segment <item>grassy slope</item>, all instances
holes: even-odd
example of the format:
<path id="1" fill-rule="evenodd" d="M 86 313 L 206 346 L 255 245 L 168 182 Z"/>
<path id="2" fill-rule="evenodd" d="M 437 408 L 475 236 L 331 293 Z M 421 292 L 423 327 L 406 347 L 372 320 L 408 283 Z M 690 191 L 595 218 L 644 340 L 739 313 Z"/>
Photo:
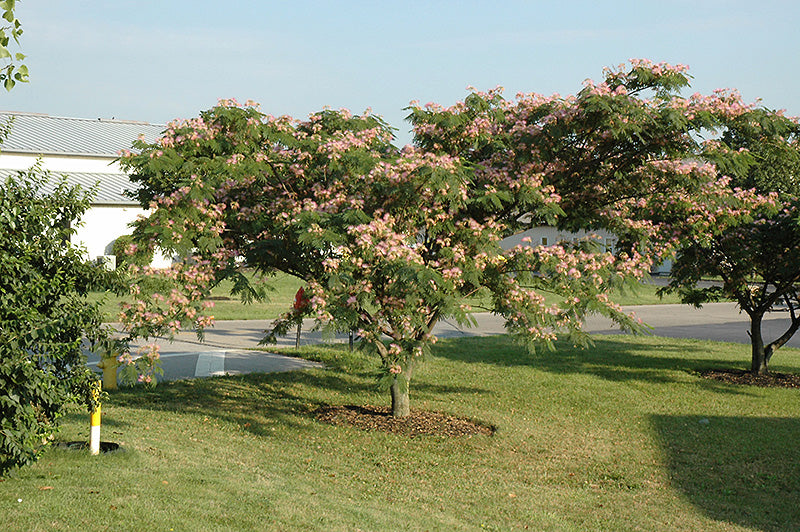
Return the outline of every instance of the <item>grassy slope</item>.
<path id="1" fill-rule="evenodd" d="M 346 352 L 313 348 L 305 356 L 327 359 L 332 369 L 194 380 L 163 385 L 153 392 L 137 390 L 114 393 L 105 408 L 103 438 L 122 443 L 126 451 L 92 458 L 81 452 L 49 450 L 39 463 L 0 484 L 0 529 L 7 530 L 515 530 L 788 530 L 800 528 L 800 405 L 796 390 L 752 389 L 704 381 L 691 372 L 705 367 L 746 366 L 747 346 L 657 338 L 599 337 L 593 349 L 578 350 L 563 346 L 555 353 L 528 355 L 504 337 L 441 341 L 412 386 L 412 406 L 471 417 L 497 426 L 496 436 L 453 439 L 430 437 L 410 438 L 319 424 L 309 413 L 319 404 L 386 404 L 387 394 L 376 392 L 370 365 L 354 365 Z M 86 439 L 88 419 L 82 413 L 68 417 L 61 439 Z M 800 371 L 800 351 L 782 350 L 776 357 L 776 370 Z"/>
<path id="2" fill-rule="evenodd" d="M 230 296 L 230 283 L 223 283 L 212 291 L 215 305 L 210 312 L 218 320 L 226 320 L 239 319 L 243 320 L 256 319 L 272 319 L 291 308 L 296 291 L 305 283 L 298 279 L 284 274 L 278 274 L 270 281 L 270 285 L 274 288 L 267 301 L 244 304 L 236 298 Z M 656 304 L 663 303 L 679 303 L 677 296 L 669 295 L 660 299 L 656 294 L 657 287 L 649 284 L 644 284 L 635 292 L 612 293 L 612 299 L 619 304 L 624 305 Z M 94 293 L 90 299 L 94 301 L 103 299 L 103 311 L 107 321 L 115 321 L 119 310 L 118 306 L 122 298 L 106 295 L 99 293 Z"/>

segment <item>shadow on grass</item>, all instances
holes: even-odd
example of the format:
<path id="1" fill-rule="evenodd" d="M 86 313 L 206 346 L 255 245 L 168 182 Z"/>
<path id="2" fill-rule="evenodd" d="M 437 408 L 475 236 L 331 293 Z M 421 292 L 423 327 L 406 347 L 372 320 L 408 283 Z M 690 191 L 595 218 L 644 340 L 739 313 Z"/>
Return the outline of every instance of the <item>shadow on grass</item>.
<path id="1" fill-rule="evenodd" d="M 418 380 L 412 380 L 411 385 L 411 392 L 415 397 L 419 397 L 424 394 L 430 397 L 435 397 L 450 394 L 490 394 L 493 390 L 482 387 L 470 386 L 462 385 L 456 386 L 441 384 L 435 384 Z M 388 398 L 390 392 L 387 389 L 386 393 Z M 426 369 L 423 367 L 422 372 Z"/>
<path id="2" fill-rule="evenodd" d="M 313 369 L 272 373 L 254 373 L 232 376 L 201 378 L 161 382 L 155 389 L 149 390 L 139 387 L 121 389 L 110 393 L 109 405 L 162 412 L 201 415 L 236 424 L 255 435 L 273 435 L 276 427 L 281 426 L 299 430 L 314 430 L 314 424 L 309 422 L 320 407 L 330 404 L 348 404 L 366 402 L 362 397 L 378 393 L 382 395 L 378 403 L 390 404 L 389 390 L 382 392 L 378 384 L 378 366 L 375 360 L 363 353 L 352 352 L 344 346 L 308 346 L 298 350 L 274 350 L 322 362 L 330 369 Z M 489 393 L 485 388 L 474 386 L 456 386 L 439 383 L 413 382 L 413 394 L 438 396 L 453 393 Z M 108 418 L 104 418 L 104 424 L 115 424 Z"/>
<path id="3" fill-rule="evenodd" d="M 61 421 L 62 422 L 74 422 L 78 424 L 84 423 L 87 429 L 89 428 L 90 414 L 82 407 L 79 411 L 72 410 L 65 413 Z M 129 426 L 129 423 L 115 419 L 111 417 L 108 418 L 104 416 L 102 422 L 104 426 L 112 428 L 124 428 Z"/>
<path id="4" fill-rule="evenodd" d="M 698 416 L 653 416 L 652 422 L 662 442 L 667 455 L 671 481 L 692 503 L 712 518 L 751 528 L 773 531 L 800 530 L 800 445 L 800 419 L 782 418 L 705 417 Z"/>
<path id="5" fill-rule="evenodd" d="M 704 369 L 744 367 L 748 361 L 742 359 L 741 364 L 733 360 L 711 356 L 708 352 L 708 346 L 701 342 L 684 341 L 651 337 L 610 336 L 594 335 L 593 344 L 585 348 L 575 347 L 565 341 L 558 341 L 554 352 L 546 351 L 531 353 L 509 336 L 500 336 L 442 340 L 435 346 L 434 355 L 455 361 L 490 364 L 509 367 L 528 366 L 554 374 L 590 374 L 612 381 L 636 380 L 657 383 L 670 383 L 679 381 L 683 375 L 696 373 Z M 723 393 L 749 395 L 748 389 L 729 386 L 705 379 L 700 385 Z"/>
<path id="6" fill-rule="evenodd" d="M 163 412 L 202 415 L 237 424 L 257 435 L 270 435 L 277 424 L 300 430 L 307 430 L 311 428 L 304 420 L 311 417 L 311 413 L 321 406 L 325 401 L 313 398 L 329 394 L 349 395 L 374 391 L 374 384 L 363 375 L 351 375 L 321 370 L 309 370 L 278 373 L 253 373 L 236 376 L 215 377 L 163 382 L 151 391 L 139 387 L 123 389 L 112 393 L 109 400 L 112 405 Z"/>

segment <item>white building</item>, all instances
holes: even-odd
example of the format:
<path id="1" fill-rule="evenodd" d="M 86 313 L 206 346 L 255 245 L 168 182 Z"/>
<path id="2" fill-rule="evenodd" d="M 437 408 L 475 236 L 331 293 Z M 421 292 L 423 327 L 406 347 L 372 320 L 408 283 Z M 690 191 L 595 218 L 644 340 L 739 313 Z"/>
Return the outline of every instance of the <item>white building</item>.
<path id="1" fill-rule="evenodd" d="M 525 231 L 511 236 L 505 239 L 501 242 L 501 246 L 505 249 L 509 249 L 517 245 L 523 244 L 522 238 L 530 238 L 524 244 L 532 246 L 542 245 L 543 246 L 554 245 L 562 241 L 572 241 L 585 238 L 592 235 L 596 242 L 606 251 L 613 251 L 616 243 L 616 237 L 605 231 L 601 230 L 586 232 L 588 231 L 580 231 L 576 233 L 558 230 L 557 228 L 550 226 L 538 226 Z"/>
<path id="2" fill-rule="evenodd" d="M 500 244 L 503 249 L 509 249 L 518 245 L 536 246 L 540 245 L 544 246 L 557 244 L 562 241 L 571 241 L 585 238 L 591 235 L 604 251 L 614 251 L 617 240 L 616 236 L 603 230 L 571 232 L 561 231 L 551 226 L 538 226 L 503 239 Z M 651 274 L 658 275 L 667 275 L 671 272 L 672 261 L 666 260 L 651 269 Z M 523 238 L 529 238 L 530 241 L 523 242 Z"/>
<path id="3" fill-rule="evenodd" d="M 79 185 L 87 190 L 97 186 L 91 206 L 80 222 L 72 241 L 86 249 L 89 259 L 113 256 L 113 242 L 120 236 L 131 233 L 130 223 L 145 212 L 136 201 L 124 193 L 134 188 L 126 175 L 116 162 L 121 149 L 131 149 L 133 141 L 143 134 L 146 142 L 154 142 L 166 127 L 143 122 L 55 117 L 41 114 L 8 112 L 0 112 L 0 124 L 13 120 L 9 136 L 0 146 L 0 178 L 4 179 L 10 174 L 33 167 L 39 160 L 42 168 L 49 171 L 55 176 L 65 176 L 70 184 Z M 165 264 L 162 259 L 157 261 L 158 265 Z"/>

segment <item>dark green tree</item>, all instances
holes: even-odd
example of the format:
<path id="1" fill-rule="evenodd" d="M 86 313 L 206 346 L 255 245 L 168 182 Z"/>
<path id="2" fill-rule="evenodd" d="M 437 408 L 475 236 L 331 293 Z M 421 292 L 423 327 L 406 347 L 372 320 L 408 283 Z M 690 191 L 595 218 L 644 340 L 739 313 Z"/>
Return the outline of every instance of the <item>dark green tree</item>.
<path id="1" fill-rule="evenodd" d="M 80 249 L 69 243 L 76 222 L 89 206 L 90 194 L 61 180 L 53 181 L 36 167 L 0 181 L 0 476 L 16 466 L 28 464 L 37 459 L 43 446 L 52 439 L 65 406 L 70 402 L 91 403 L 89 389 L 94 379 L 82 351 L 82 341 L 101 341 L 106 335 L 97 303 L 90 303 L 86 297 L 91 289 L 109 286 L 112 274 L 84 259 Z"/>
<path id="2" fill-rule="evenodd" d="M 765 109 L 755 109 L 730 121 L 719 139 L 708 143 L 706 157 L 715 163 L 720 170 L 731 177 L 730 188 L 753 189 L 763 195 L 773 194 L 775 202 L 769 208 L 757 210 L 742 218 L 742 222 L 707 239 L 695 241 L 679 250 L 672 272 L 673 280 L 668 289 L 679 293 L 684 302 L 699 306 L 703 303 L 723 299 L 733 299 L 750 318 L 751 372 L 758 374 L 767 373 L 770 360 L 776 351 L 788 342 L 800 327 L 798 284 L 800 280 L 800 128 L 796 121 Z M 782 333 L 772 340 L 765 339 L 762 330 L 763 319 L 778 304 L 782 304 L 788 314 L 788 321 Z M 698 281 L 705 276 L 717 277 L 723 280 L 720 286 L 698 287 Z"/>

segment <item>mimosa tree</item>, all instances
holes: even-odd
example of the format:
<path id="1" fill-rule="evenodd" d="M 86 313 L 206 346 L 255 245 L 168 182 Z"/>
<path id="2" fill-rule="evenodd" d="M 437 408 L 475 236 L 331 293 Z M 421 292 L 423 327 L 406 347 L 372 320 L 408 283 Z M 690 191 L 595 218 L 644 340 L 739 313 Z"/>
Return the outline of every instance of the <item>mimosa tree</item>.
<path id="1" fill-rule="evenodd" d="M 380 356 L 391 393 L 394 416 L 409 415 L 409 382 L 433 340 L 432 329 L 444 317 L 469 323 L 469 296 L 484 295 L 492 310 L 506 318 L 509 331 L 528 344 L 550 346 L 559 334 L 585 342 L 580 325 L 589 312 L 606 315 L 628 330 L 640 325 L 608 299 L 608 290 L 645 275 L 656 256 L 679 239 L 642 213 L 656 205 L 671 219 L 697 215 L 698 232 L 725 222 L 746 199 L 733 196 L 711 166 L 685 162 L 697 146 L 692 129 L 711 126 L 720 114 L 740 112 L 726 96 L 682 100 L 674 93 L 687 83 L 683 67 L 636 62 L 629 71 L 609 71 L 602 85 L 589 84 L 577 97 L 522 96 L 515 102 L 504 101 L 498 92 L 475 93 L 451 108 L 414 106 L 415 146 L 393 147 L 391 129 L 378 117 L 324 109 L 303 121 L 264 115 L 254 106 L 227 101 L 193 119 L 173 123 L 156 144 L 136 143 L 139 153 L 124 154 L 122 163 L 141 186 L 138 197 L 152 212 L 135 231 L 140 242 L 185 254 L 193 254 L 213 265 L 212 280 L 234 275 L 236 291 L 252 294 L 248 281 L 235 268 L 243 262 L 266 276 L 278 270 L 306 280 L 311 312 L 320 322 L 358 331 L 366 347 Z M 606 227 L 622 236 L 622 247 L 615 253 L 599 249 L 591 240 L 502 249 L 498 241 L 542 222 L 573 229 Z M 291 312 L 275 324 L 275 334 L 287 331 L 295 316 Z M 708 217 L 708 207 L 724 204 L 717 213 Z"/>

